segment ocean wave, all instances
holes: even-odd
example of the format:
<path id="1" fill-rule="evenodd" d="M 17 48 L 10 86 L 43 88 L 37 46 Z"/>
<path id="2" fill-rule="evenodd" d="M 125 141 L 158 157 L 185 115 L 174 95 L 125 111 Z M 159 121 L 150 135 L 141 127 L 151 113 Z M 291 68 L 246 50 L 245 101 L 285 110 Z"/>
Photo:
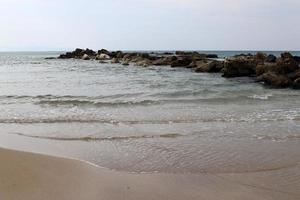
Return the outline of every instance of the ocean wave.
<path id="1" fill-rule="evenodd" d="M 131 120 L 120 120 L 100 118 L 95 117 L 79 116 L 65 116 L 49 118 L 38 118 L 40 117 L 32 118 L 18 118 L 14 117 L 10 118 L 0 118 L 0 124 L 44 124 L 67 123 L 96 123 L 103 124 L 122 125 L 120 124 L 128 125 L 132 125 L 155 124 L 159 125 L 168 124 L 182 124 L 205 123 L 247 123 L 252 122 L 250 123 L 263 122 L 271 122 L 294 121 L 300 121 L 300 116 L 293 116 L 288 115 L 284 116 L 278 116 L 277 118 L 273 117 L 265 118 L 267 117 L 257 117 L 253 116 L 249 117 L 225 117 L 227 116 L 216 118 L 218 117 L 212 118 L 203 118 L 181 119 L 149 119 Z"/>
<path id="2" fill-rule="evenodd" d="M 184 136 L 184 135 L 176 133 L 169 133 L 157 135 L 139 135 L 121 136 L 101 137 L 90 136 L 78 137 L 66 137 L 50 136 L 30 135 L 25 134 L 21 133 L 9 133 L 12 134 L 27 137 L 41 139 L 55 140 L 62 141 L 87 141 L 85 142 L 94 141 L 110 141 L 129 140 L 145 139 L 162 138 L 175 138 Z"/>
<path id="3" fill-rule="evenodd" d="M 217 94 L 200 96 L 196 94 L 198 92 L 186 94 L 183 92 L 178 94 L 172 93 L 163 93 L 153 94 L 145 98 L 139 98 L 140 94 L 135 96 L 134 94 L 125 94 L 106 96 L 98 96 L 94 97 L 82 96 L 57 96 L 49 95 L 27 96 L 0 96 L 0 104 L 4 105 L 7 104 L 19 104 L 26 103 L 43 106 L 86 106 L 103 107 L 142 106 L 146 106 L 166 104 L 194 104 L 201 103 L 212 104 L 235 103 L 247 101 L 249 102 L 264 101 L 275 97 L 272 95 L 254 95 L 250 96 L 244 95 L 225 95 Z"/>
<path id="4" fill-rule="evenodd" d="M 300 140 L 300 135 L 294 134 L 290 134 L 288 135 L 284 135 L 280 136 L 276 135 L 275 136 L 265 135 L 255 135 L 254 138 L 260 140 L 270 140 L 276 142 L 280 142 L 292 140 Z"/>
<path id="5" fill-rule="evenodd" d="M 248 97 L 250 98 L 263 100 L 267 100 L 271 98 L 272 96 L 273 98 L 273 94 L 259 94 L 261 95 L 256 94 Z"/>

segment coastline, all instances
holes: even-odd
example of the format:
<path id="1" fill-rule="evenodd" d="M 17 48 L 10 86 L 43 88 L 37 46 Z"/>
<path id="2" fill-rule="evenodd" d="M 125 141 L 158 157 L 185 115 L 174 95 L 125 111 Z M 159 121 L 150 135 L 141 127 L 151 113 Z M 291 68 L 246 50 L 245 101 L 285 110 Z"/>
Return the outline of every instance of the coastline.
<path id="1" fill-rule="evenodd" d="M 21 199 L 25 200 L 52 199 L 58 199 L 62 200 L 67 199 L 77 200 L 82 199 L 96 200 L 101 199 L 113 200 L 124 199 L 168 199 L 177 200 L 181 199 L 236 200 L 258 199 L 265 200 L 284 200 L 295 199 L 300 198 L 299 186 L 299 182 L 285 182 L 281 178 L 293 171 L 299 173 L 300 169 L 299 165 L 276 170 L 251 173 L 229 174 L 163 174 L 159 173 L 155 174 L 131 174 L 124 172 L 118 172 L 100 168 L 81 161 L 23 152 L 5 149 L 0 148 L 0 175 L 1 179 L 0 184 L 0 198 L 13 200 Z"/>

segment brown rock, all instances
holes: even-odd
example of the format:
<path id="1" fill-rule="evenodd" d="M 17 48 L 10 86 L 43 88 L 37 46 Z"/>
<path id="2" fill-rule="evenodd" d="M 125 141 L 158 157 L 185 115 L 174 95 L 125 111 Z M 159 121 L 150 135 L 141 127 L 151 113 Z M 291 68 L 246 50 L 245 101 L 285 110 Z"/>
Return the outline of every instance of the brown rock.
<path id="1" fill-rule="evenodd" d="M 258 80 L 263 82 L 267 84 L 268 85 L 278 88 L 283 88 L 291 86 L 292 83 L 290 79 L 286 76 L 274 73 L 275 72 L 268 72 L 258 77 Z"/>
<path id="2" fill-rule="evenodd" d="M 255 69 L 256 69 L 257 61 L 252 57 L 245 56 L 241 56 L 239 57 L 235 57 L 227 59 L 224 64 L 223 75 L 225 77 L 237 77 L 248 76 L 252 76 L 256 74 Z"/>
<path id="3" fill-rule="evenodd" d="M 89 60 L 92 59 L 88 56 L 90 55 L 84 54 L 81 59 L 84 60 Z"/>
<path id="4" fill-rule="evenodd" d="M 195 72 L 202 72 L 215 73 L 219 72 L 223 69 L 224 65 L 224 63 L 220 61 L 199 61 L 201 62 L 197 62 L 197 67 L 195 68 Z"/>
<path id="5" fill-rule="evenodd" d="M 187 67 L 194 61 L 189 57 L 182 57 L 178 58 L 175 60 L 171 62 L 171 67 Z"/>

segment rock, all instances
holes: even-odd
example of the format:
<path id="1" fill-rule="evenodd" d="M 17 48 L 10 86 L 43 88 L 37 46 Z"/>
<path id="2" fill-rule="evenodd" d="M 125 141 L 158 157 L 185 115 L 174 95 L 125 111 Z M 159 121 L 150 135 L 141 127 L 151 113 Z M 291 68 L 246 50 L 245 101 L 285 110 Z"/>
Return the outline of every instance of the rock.
<path id="1" fill-rule="evenodd" d="M 135 63 L 135 66 L 138 66 L 147 67 L 152 64 L 150 60 L 148 59 L 144 59 L 140 61 Z"/>
<path id="2" fill-rule="evenodd" d="M 89 56 L 90 58 L 94 57 L 96 53 L 93 50 L 89 49 L 84 50 L 84 49 L 77 48 L 77 49 L 74 50 L 76 51 L 68 52 L 59 56 L 58 58 L 61 59 L 69 59 L 71 58 L 82 59 L 82 58 L 85 54 Z"/>
<path id="3" fill-rule="evenodd" d="M 105 49 L 101 49 L 100 51 L 99 49 L 97 54 L 99 55 L 101 54 L 105 54 L 109 55 L 111 53 L 109 51 Z"/>
<path id="4" fill-rule="evenodd" d="M 292 73 L 290 73 L 287 75 L 291 80 L 295 80 L 299 78 L 300 78 L 300 69 L 298 69 L 298 70 Z"/>
<path id="5" fill-rule="evenodd" d="M 256 70 L 257 61 L 251 57 L 247 57 L 241 56 L 243 57 L 233 57 L 225 60 L 223 71 L 224 74 L 222 75 L 225 77 L 235 77 L 252 76 L 256 74 L 255 70 Z"/>
<path id="6" fill-rule="evenodd" d="M 257 63 L 264 63 L 267 57 L 267 55 L 266 54 L 261 52 L 257 52 L 253 57 Z"/>
<path id="7" fill-rule="evenodd" d="M 113 58 L 111 61 L 112 64 L 115 64 L 120 63 L 119 59 L 117 58 Z"/>
<path id="8" fill-rule="evenodd" d="M 281 58 L 286 59 L 292 59 L 293 58 L 292 54 L 288 52 L 285 52 L 281 54 Z"/>
<path id="9" fill-rule="evenodd" d="M 132 59 L 138 56 L 138 54 L 136 53 L 127 53 L 123 55 L 123 60 L 131 61 Z"/>
<path id="10" fill-rule="evenodd" d="M 64 54 L 62 54 L 57 58 L 60 59 L 68 59 L 75 58 L 75 55 L 73 53 L 69 52 L 68 52 Z"/>
<path id="11" fill-rule="evenodd" d="M 257 65 L 255 70 L 256 72 L 256 76 L 259 76 L 270 71 L 276 67 L 276 64 L 275 63 L 271 63 L 267 62 L 269 63 L 259 64 Z"/>
<path id="12" fill-rule="evenodd" d="M 84 60 L 89 60 L 92 59 L 88 56 L 90 55 L 84 54 L 81 59 Z"/>
<path id="13" fill-rule="evenodd" d="M 265 60 L 265 62 L 271 63 L 275 63 L 277 59 L 277 57 L 271 54 L 267 56 Z"/>
<path id="14" fill-rule="evenodd" d="M 54 57 L 47 57 L 43 59 L 50 60 L 57 59 Z"/>
<path id="15" fill-rule="evenodd" d="M 224 65 L 224 63 L 220 61 L 218 61 L 202 62 L 204 61 L 200 62 L 198 60 L 197 65 L 196 69 L 195 67 L 195 72 L 202 72 L 215 73 L 219 72 L 223 69 Z"/>
<path id="16" fill-rule="evenodd" d="M 74 59 L 75 57 L 80 59 L 85 53 L 86 52 L 82 49 L 78 48 L 76 48 L 75 51 L 74 51 L 69 54 L 73 54 Z"/>
<path id="17" fill-rule="evenodd" d="M 281 56 L 281 58 L 277 59 L 276 65 L 272 70 L 279 74 L 286 74 L 294 72 L 298 70 L 299 68 L 298 64 L 291 54 L 289 53 L 283 53 Z"/>
<path id="18" fill-rule="evenodd" d="M 102 53 L 103 54 L 100 54 L 96 56 L 96 60 L 109 60 L 110 58 L 110 56 L 106 54 Z"/>
<path id="19" fill-rule="evenodd" d="M 300 89 L 300 78 L 297 78 L 297 79 L 293 81 L 293 83 L 292 87 L 295 89 Z"/>
<path id="20" fill-rule="evenodd" d="M 90 56 L 90 57 L 95 56 L 96 56 L 96 52 L 92 50 L 87 48 L 84 52 L 86 54 Z"/>
<path id="21" fill-rule="evenodd" d="M 156 60 L 152 61 L 152 64 L 158 66 L 167 65 L 171 65 L 172 63 L 173 62 L 177 60 L 177 57 L 175 56 L 168 56 L 164 57 L 158 57 L 154 59 Z"/>
<path id="22" fill-rule="evenodd" d="M 112 58 L 118 58 L 119 59 L 123 57 L 123 53 L 120 51 L 112 51 L 114 52 L 109 52 L 111 53 L 107 54 L 108 55 Z"/>
<path id="23" fill-rule="evenodd" d="M 258 77 L 258 80 L 263 82 L 267 84 L 268 85 L 278 88 L 283 88 L 288 87 L 292 84 L 291 83 L 290 79 L 286 76 L 279 74 L 277 74 L 273 72 L 268 72 Z"/>
<path id="24" fill-rule="evenodd" d="M 171 67 L 188 67 L 193 61 L 191 58 L 187 57 L 181 57 L 179 58 L 178 58 L 175 60 L 171 62 Z"/>
<path id="25" fill-rule="evenodd" d="M 123 58 L 124 54 L 123 52 L 119 51 L 117 51 L 116 58 L 120 59 Z"/>

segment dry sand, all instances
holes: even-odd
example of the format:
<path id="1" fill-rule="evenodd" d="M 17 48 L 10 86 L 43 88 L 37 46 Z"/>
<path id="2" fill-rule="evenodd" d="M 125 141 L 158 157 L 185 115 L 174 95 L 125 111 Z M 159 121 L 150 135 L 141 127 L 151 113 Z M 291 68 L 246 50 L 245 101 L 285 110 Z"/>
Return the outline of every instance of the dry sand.
<path id="1" fill-rule="evenodd" d="M 133 174 L 113 171 L 96 167 L 80 161 L 8 150 L 4 149 L 0 149 L 0 200 L 7 200 L 103 200 L 193 200 L 282 200 L 295 200 L 300 199 L 300 170 L 299 165 L 291 166 L 286 168 L 252 173 L 234 174 L 201 174 L 197 175 L 153 174 Z"/>

